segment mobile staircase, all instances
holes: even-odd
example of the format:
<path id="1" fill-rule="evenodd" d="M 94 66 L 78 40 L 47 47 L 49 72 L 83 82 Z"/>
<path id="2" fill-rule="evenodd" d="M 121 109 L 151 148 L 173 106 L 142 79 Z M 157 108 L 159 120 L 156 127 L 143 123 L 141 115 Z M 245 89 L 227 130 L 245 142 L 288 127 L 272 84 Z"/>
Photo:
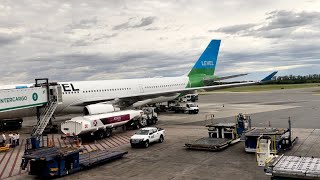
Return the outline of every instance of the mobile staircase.
<path id="1" fill-rule="evenodd" d="M 32 136 L 36 136 L 41 135 L 47 126 L 49 122 L 52 117 L 54 112 L 56 109 L 58 105 L 58 102 L 55 100 L 51 100 L 46 106 L 41 114 L 39 119 L 41 119 L 37 122 L 36 126 L 33 127 L 32 132 Z"/>
<path id="2" fill-rule="evenodd" d="M 36 125 L 33 127 L 32 131 L 31 136 L 38 136 L 42 135 L 48 124 L 51 120 L 55 111 L 59 104 L 62 104 L 62 93 L 61 88 L 58 84 L 54 83 L 49 83 L 47 78 L 43 78 L 45 79 L 36 79 L 36 83 L 35 86 L 45 86 L 47 89 L 47 102 L 48 102 L 45 106 L 41 107 L 37 107 L 37 116 L 38 120 Z M 42 112 L 40 114 L 40 108 L 43 108 Z M 43 83 L 39 83 L 39 81 L 46 81 Z"/>

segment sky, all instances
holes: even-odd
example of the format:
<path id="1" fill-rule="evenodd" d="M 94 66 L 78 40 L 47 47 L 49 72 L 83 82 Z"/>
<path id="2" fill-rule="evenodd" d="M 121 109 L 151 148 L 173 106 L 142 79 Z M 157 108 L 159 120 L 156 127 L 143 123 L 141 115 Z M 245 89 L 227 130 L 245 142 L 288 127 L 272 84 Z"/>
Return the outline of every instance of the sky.
<path id="1" fill-rule="evenodd" d="M 202 0 L 161 0 L 157 1 L 147 0 L 94 0 L 90 1 L 78 0 L 0 0 L 0 84 L 25 83 L 33 82 L 35 78 L 48 78 L 52 81 L 93 80 L 153 77 L 160 76 L 181 76 L 189 71 L 212 39 L 221 39 L 221 43 L 215 75 L 229 75 L 241 73 L 260 73 L 278 70 L 278 75 L 303 75 L 319 73 L 320 63 L 320 1 L 312 0 L 301 1 L 283 0 L 279 1 L 261 0 L 228 0 L 224 1 Z"/>

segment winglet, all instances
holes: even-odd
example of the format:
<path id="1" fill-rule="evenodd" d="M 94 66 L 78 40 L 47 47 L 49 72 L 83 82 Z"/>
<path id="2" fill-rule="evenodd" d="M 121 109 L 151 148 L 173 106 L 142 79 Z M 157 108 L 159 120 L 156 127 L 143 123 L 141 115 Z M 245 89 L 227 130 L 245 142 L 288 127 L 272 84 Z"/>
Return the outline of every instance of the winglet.
<path id="1" fill-rule="evenodd" d="M 278 71 L 275 71 L 273 72 L 267 76 L 263 79 L 262 78 L 261 82 L 264 82 L 272 80 L 272 79 Z"/>

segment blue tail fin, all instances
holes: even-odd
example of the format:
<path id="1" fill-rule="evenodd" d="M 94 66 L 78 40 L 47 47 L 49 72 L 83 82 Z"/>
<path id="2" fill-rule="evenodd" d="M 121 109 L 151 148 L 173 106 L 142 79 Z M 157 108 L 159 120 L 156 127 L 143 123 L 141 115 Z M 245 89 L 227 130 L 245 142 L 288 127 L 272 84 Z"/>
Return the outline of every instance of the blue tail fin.
<path id="1" fill-rule="evenodd" d="M 272 78 L 273 78 L 275 74 L 277 74 L 278 71 L 275 71 L 260 81 L 263 82 L 272 80 Z"/>
<path id="2" fill-rule="evenodd" d="M 217 58 L 221 41 L 222 40 L 211 40 L 211 41 L 196 63 L 195 64 L 192 69 L 189 73 L 188 75 L 190 79 L 193 76 L 212 76 L 214 75 L 215 67 L 217 62 Z"/>

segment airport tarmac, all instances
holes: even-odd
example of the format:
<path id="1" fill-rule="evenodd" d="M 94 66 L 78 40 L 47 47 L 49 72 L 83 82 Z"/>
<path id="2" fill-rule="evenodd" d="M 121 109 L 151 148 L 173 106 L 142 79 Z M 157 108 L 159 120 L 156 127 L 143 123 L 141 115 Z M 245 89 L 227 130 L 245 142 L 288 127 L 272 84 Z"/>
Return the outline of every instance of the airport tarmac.
<path id="1" fill-rule="evenodd" d="M 224 93 L 220 92 L 207 95 L 199 95 L 199 101 L 200 113 L 196 115 L 168 113 L 160 113 L 158 125 L 166 130 L 166 135 L 164 143 L 151 145 L 148 149 L 141 148 L 133 149 L 130 147 L 128 139 L 134 132 L 133 130 L 122 132 L 121 131 L 115 132 L 112 138 L 98 141 L 95 143 L 85 145 L 88 150 L 96 148 L 101 149 L 116 149 L 127 150 L 129 153 L 119 160 L 68 176 L 61 178 L 65 179 L 155 179 L 172 179 L 176 180 L 183 179 L 269 179 L 264 173 L 263 168 L 257 166 L 254 154 L 245 153 L 243 142 L 238 143 L 220 152 L 214 152 L 186 150 L 183 146 L 186 142 L 207 136 L 207 129 L 204 127 L 206 114 L 215 114 L 214 122 L 234 122 L 234 116 L 241 112 L 250 115 L 252 119 L 252 125 L 262 127 L 270 125 L 273 127 L 288 127 L 287 121 L 289 116 L 291 116 L 294 136 L 298 136 L 299 139 L 293 149 L 285 153 L 289 155 L 296 155 L 320 157 L 320 142 L 320 125 L 319 120 L 320 96 L 312 92 L 320 88 L 311 88 L 307 89 L 283 90 L 252 93 Z M 33 177 L 28 175 L 26 171 L 21 171 L 19 167 L 24 146 L 21 146 L 6 153 L 0 153 L 0 179 L 33 179 Z M 55 142 L 56 146 L 71 146 L 72 144 L 59 140 L 60 135 L 55 135 Z M 29 128 L 22 128 L 25 133 Z M 22 134 L 23 138 L 27 137 L 27 134 Z M 61 117 L 60 120 L 67 118 Z"/>

